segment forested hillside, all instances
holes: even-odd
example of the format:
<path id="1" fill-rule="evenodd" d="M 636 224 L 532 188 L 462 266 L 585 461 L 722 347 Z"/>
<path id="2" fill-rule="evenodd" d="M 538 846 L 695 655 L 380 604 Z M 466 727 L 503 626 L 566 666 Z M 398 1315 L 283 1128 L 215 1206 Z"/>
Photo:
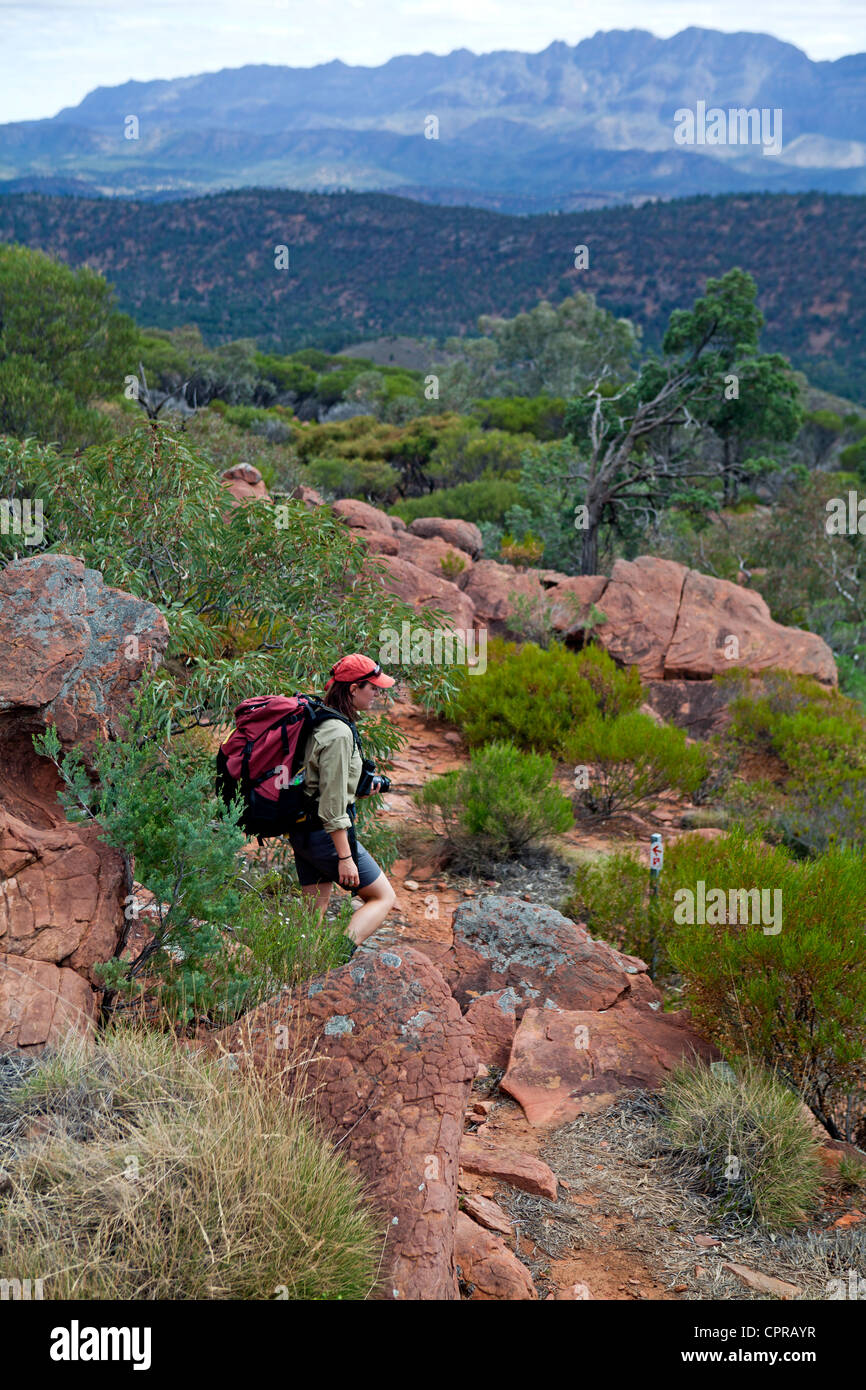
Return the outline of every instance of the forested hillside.
<path id="1" fill-rule="evenodd" d="M 556 302 L 578 290 L 593 292 L 601 306 L 641 327 L 645 346 L 656 347 L 672 310 L 690 303 L 708 279 L 738 265 L 752 273 L 759 287 L 766 349 L 782 352 L 817 385 L 860 401 L 866 398 L 866 198 L 818 194 L 708 197 L 597 211 L 517 217 L 472 208 L 431 206 L 383 194 L 318 194 L 256 189 L 164 203 L 17 194 L 0 198 L 0 240 L 36 247 L 74 266 L 88 263 L 115 284 L 120 305 L 142 323 L 167 328 L 194 321 L 208 342 L 248 336 L 284 352 L 310 345 L 333 351 L 376 334 L 448 335 L 474 332 L 481 314 L 509 315 L 530 308 L 543 296 Z M 575 246 L 588 247 L 587 268 L 575 269 Z M 275 269 L 275 249 L 288 247 L 288 269 Z"/>

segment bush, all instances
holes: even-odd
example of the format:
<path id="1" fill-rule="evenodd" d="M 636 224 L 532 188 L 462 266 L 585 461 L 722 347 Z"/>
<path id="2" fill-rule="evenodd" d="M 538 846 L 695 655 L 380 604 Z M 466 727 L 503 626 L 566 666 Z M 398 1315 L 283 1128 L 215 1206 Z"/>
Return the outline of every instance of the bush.
<path id="1" fill-rule="evenodd" d="M 544 541 L 533 535 L 531 531 L 527 531 L 520 540 L 508 532 L 503 536 L 500 546 L 500 554 L 503 561 L 519 568 L 528 568 L 538 565 L 544 553 Z"/>
<path id="2" fill-rule="evenodd" d="M 862 849 L 866 843 L 866 715 L 857 703 L 809 678 L 782 672 L 769 672 L 764 679 L 762 693 L 753 695 L 741 676 L 744 691 L 732 700 L 729 738 L 738 744 L 762 748 L 779 758 L 789 775 L 784 788 L 788 803 L 774 816 L 773 825 L 780 838 L 799 854 L 817 854 L 835 846 Z"/>
<path id="3" fill-rule="evenodd" d="M 494 743 L 472 754 L 469 767 L 431 780 L 415 796 L 415 802 L 429 813 L 432 822 L 443 829 L 451 861 L 460 868 L 479 869 L 515 854 L 547 835 L 565 830 L 573 823 L 568 799 L 552 783 L 553 761 L 548 757 L 522 753 L 507 743 Z"/>
<path id="4" fill-rule="evenodd" d="M 477 481 L 459 484 L 453 487 L 435 490 L 422 497 L 401 500 L 390 509 L 391 514 L 401 517 L 408 524 L 419 517 L 435 515 L 441 517 L 461 519 L 478 523 L 484 522 L 493 523 L 501 522 L 509 508 L 516 504 L 519 498 L 519 484 L 502 479 L 482 479 Z"/>
<path id="5" fill-rule="evenodd" d="M 361 1187 L 333 1146 L 317 1137 L 299 1105 L 274 1079 L 251 1070 L 231 1070 L 222 1058 L 207 1059 L 161 1034 L 114 1031 L 90 1049 L 77 1039 L 54 1056 L 44 1054 L 26 1088 L 4 1098 L 4 1117 L 22 1127 L 36 1119 L 48 1135 L 6 1164 L 12 1178 L 11 1195 L 0 1199 L 0 1276 L 19 1277 L 19 1271 L 45 1271 L 46 1297 L 54 1299 L 171 1300 L 288 1298 L 294 1300 L 364 1299 L 375 1283 L 380 1241 L 361 1199 Z"/>
<path id="6" fill-rule="evenodd" d="M 688 796 L 701 784 L 708 772 L 708 753 L 703 747 L 687 745 L 684 732 L 674 727 L 661 726 L 648 716 L 633 710 L 607 720 L 597 716 L 587 720 L 570 735 L 566 745 L 567 754 L 584 772 L 587 785 L 579 789 L 579 804 L 586 814 L 602 819 L 645 803 L 669 788 L 675 788 Z"/>
<path id="7" fill-rule="evenodd" d="M 608 710 L 626 711 L 635 708 L 642 700 L 642 690 L 636 670 L 620 671 L 606 653 L 588 648 L 576 654 L 557 642 L 545 651 L 532 642 L 519 646 L 494 638 L 488 645 L 488 666 L 484 675 L 470 676 L 463 671 L 458 695 L 447 708 L 448 716 L 460 725 L 470 747 L 497 740 L 508 740 L 519 748 L 563 757 L 574 728 L 598 713 L 601 703 Z"/>
<path id="8" fill-rule="evenodd" d="M 755 1220 L 775 1231 L 803 1222 L 818 1203 L 821 1175 L 818 1140 L 814 1137 L 798 1097 L 769 1073 L 746 1062 L 736 1073 L 726 1068 L 681 1065 L 668 1078 L 664 1093 L 668 1129 L 674 1146 L 697 1162 L 704 1186 L 719 1200 L 719 1214 L 737 1216 L 743 1224 Z"/>
<path id="9" fill-rule="evenodd" d="M 464 571 L 466 567 L 466 559 L 455 551 L 450 551 L 447 555 L 443 556 L 440 561 L 440 567 L 445 578 L 451 581 L 456 580 L 460 573 Z"/>
<path id="10" fill-rule="evenodd" d="M 668 945 L 670 960 L 686 979 L 686 997 L 698 1027 L 730 1057 L 754 1057 L 778 1073 L 808 1101 L 817 1116 L 834 1131 L 847 1092 L 859 1085 L 862 1074 L 866 1027 L 866 872 L 861 855 L 836 849 L 814 860 L 797 862 L 781 847 L 766 846 L 758 837 L 737 833 L 714 841 L 682 842 L 673 847 L 663 873 L 662 908 L 669 927 Z M 781 930 L 764 931 L 768 923 L 688 922 L 686 888 L 693 895 L 700 880 L 708 887 L 721 889 L 729 905 L 731 890 L 763 890 L 765 906 L 779 916 Z"/>

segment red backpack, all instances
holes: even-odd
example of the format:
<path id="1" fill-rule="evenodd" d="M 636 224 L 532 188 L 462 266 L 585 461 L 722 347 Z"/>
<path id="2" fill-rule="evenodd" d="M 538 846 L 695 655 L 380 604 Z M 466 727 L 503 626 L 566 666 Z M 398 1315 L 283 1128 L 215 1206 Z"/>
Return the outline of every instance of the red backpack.
<path id="1" fill-rule="evenodd" d="M 355 743 L 360 747 L 356 728 L 351 720 L 324 706 L 321 700 L 313 696 L 290 696 L 250 697 L 239 704 L 235 712 L 235 729 L 219 750 L 216 759 L 216 790 L 227 805 L 231 805 L 236 793 L 240 789 L 244 810 L 239 826 L 248 834 L 261 838 L 285 834 L 305 821 L 316 809 L 304 786 L 302 765 L 307 738 L 317 725 L 330 719 L 339 719 L 351 728 Z"/>

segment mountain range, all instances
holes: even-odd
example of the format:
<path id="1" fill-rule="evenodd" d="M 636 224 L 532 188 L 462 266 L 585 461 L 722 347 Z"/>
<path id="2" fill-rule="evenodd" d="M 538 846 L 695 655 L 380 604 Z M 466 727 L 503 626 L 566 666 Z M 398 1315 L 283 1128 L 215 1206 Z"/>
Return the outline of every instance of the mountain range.
<path id="1" fill-rule="evenodd" d="M 163 199 L 249 186 L 325 191 L 380 190 L 443 204 L 470 204 L 513 213 L 566 210 L 738 191 L 866 192 L 866 53 L 816 63 L 792 45 L 766 35 L 689 28 L 666 40 L 642 30 L 600 32 L 574 46 L 557 41 L 535 55 L 512 51 L 405 55 L 370 69 L 336 61 L 308 68 L 254 65 L 170 80 L 136 81 L 97 89 L 53 118 L 0 125 L 0 191 L 120 195 Z M 704 132 L 701 111 L 711 125 L 714 108 L 724 115 L 739 109 L 780 113 L 781 149 L 768 154 L 751 128 Z M 677 143 L 678 112 L 696 113 L 694 143 Z"/>

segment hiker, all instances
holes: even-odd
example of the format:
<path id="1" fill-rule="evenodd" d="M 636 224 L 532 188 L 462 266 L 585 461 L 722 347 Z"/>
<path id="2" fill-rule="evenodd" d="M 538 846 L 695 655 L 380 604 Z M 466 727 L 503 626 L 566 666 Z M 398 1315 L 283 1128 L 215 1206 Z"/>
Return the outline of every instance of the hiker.
<path id="1" fill-rule="evenodd" d="M 357 653 L 345 656 L 336 663 L 325 686 L 324 704 L 351 722 L 331 718 L 315 725 L 306 747 L 303 763 L 305 790 L 315 800 L 318 824 L 305 830 L 294 828 L 288 833 L 302 890 L 306 896 L 316 897 L 321 921 L 335 882 L 364 901 L 349 923 L 348 933 L 356 947 L 378 929 L 397 899 L 394 890 L 378 864 L 356 839 L 354 827 L 356 794 L 366 778 L 372 792 L 379 792 L 383 779 L 366 775 L 354 722 L 357 715 L 370 708 L 378 691 L 396 684 L 371 658 Z"/>

